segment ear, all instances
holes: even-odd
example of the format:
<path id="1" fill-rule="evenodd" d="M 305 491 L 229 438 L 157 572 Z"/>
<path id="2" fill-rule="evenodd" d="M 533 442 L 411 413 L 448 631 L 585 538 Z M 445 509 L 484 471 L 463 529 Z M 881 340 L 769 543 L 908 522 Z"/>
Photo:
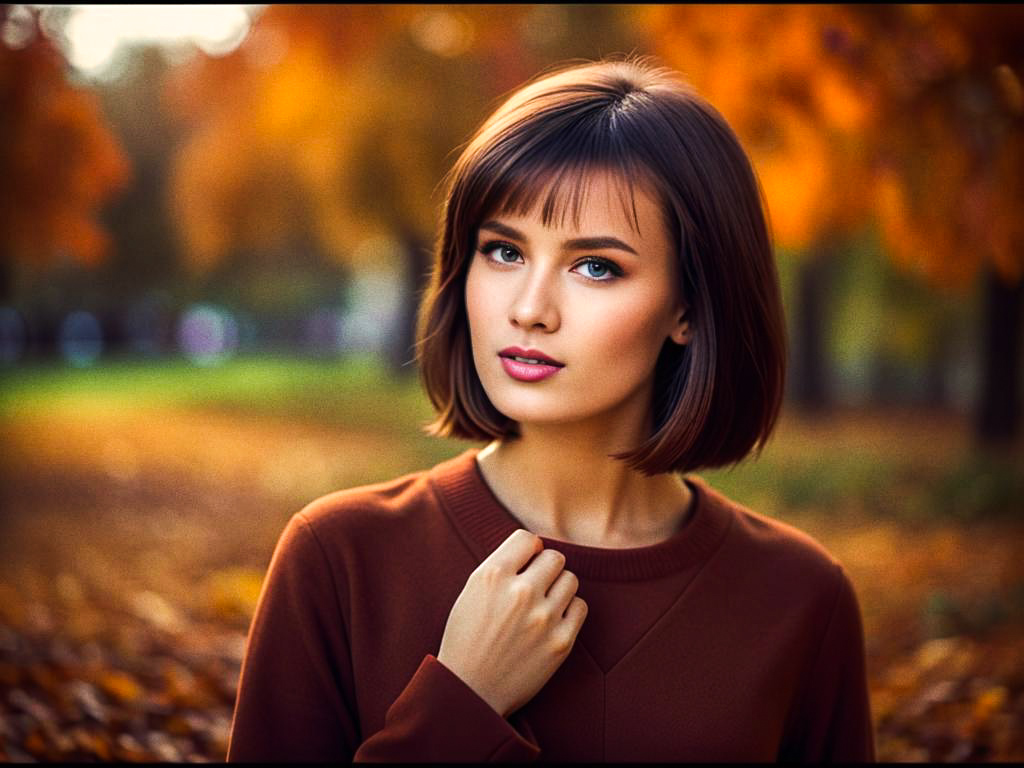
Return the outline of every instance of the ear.
<path id="1" fill-rule="evenodd" d="M 675 323 L 670 333 L 669 338 L 675 343 L 681 345 L 687 344 L 691 339 L 690 324 L 687 317 L 688 310 L 683 307 L 678 315 Z"/>

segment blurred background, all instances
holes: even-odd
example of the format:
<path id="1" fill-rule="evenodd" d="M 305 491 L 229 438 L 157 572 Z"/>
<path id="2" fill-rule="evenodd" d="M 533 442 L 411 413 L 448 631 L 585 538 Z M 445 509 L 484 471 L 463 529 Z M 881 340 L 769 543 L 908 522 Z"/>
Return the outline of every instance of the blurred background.
<path id="1" fill-rule="evenodd" d="M 683 73 L 725 115 L 753 157 L 769 205 L 792 347 L 787 394 L 777 432 L 758 459 L 700 475 L 743 504 L 807 530 L 841 559 L 856 584 L 864 618 L 878 755 L 883 760 L 990 761 L 1024 759 L 1023 369 L 1024 359 L 1024 5 L 711 6 L 643 5 L 77 6 L 1 5 L 0 36 L 0 760 L 222 761 L 247 630 L 274 544 L 289 516 L 320 494 L 423 469 L 470 446 L 421 434 L 432 412 L 418 384 L 411 346 L 417 296 L 424 283 L 442 200 L 441 179 L 476 126 L 519 84 L 557 63 L 626 53 L 648 54 Z"/>

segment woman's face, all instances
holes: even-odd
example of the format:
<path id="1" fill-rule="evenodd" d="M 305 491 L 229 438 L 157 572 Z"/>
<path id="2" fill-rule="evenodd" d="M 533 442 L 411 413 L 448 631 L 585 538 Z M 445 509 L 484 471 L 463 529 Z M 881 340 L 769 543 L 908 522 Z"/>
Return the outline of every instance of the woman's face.
<path id="1" fill-rule="evenodd" d="M 688 330 L 678 288 L 678 266 L 659 206 L 641 187 L 634 190 L 638 232 L 623 207 L 615 176 L 596 173 L 589 177 L 578 230 L 567 215 L 565 224 L 543 225 L 539 201 L 530 215 L 494 214 L 481 223 L 466 282 L 466 303 L 474 362 L 486 394 L 500 412 L 521 424 L 575 422 L 599 418 L 629 419 L 631 424 L 645 423 L 650 407 L 655 364 L 666 338 L 684 344 Z M 511 347 L 544 355 L 560 367 L 510 359 Z"/>

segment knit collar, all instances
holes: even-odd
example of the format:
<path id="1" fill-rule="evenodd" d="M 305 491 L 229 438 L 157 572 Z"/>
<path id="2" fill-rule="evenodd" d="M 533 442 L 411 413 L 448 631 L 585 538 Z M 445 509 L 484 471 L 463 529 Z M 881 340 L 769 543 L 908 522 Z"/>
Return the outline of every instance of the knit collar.
<path id="1" fill-rule="evenodd" d="M 693 565 L 709 557 L 721 541 L 733 518 L 732 504 L 697 475 L 686 475 L 684 479 L 694 494 L 693 511 L 681 529 L 667 539 L 653 545 L 634 548 L 601 548 L 541 537 L 546 546 L 565 554 L 567 568 L 579 577 L 603 581 L 634 581 L 665 576 Z M 525 527 L 498 499 L 488 485 L 476 461 L 477 448 L 470 448 L 453 458 L 438 464 L 430 470 L 429 477 L 453 523 L 461 530 L 475 555 L 482 561 L 516 529 Z"/>

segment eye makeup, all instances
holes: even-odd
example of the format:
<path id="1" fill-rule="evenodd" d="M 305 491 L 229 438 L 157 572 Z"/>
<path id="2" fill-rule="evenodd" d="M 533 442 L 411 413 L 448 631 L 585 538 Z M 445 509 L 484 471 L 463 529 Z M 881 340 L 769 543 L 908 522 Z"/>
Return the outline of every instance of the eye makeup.
<path id="1" fill-rule="evenodd" d="M 615 278 L 623 277 L 625 272 L 617 263 L 607 257 L 589 256 L 573 264 L 574 270 L 582 266 L 593 265 L 607 270 L 606 274 L 612 277 L 601 277 L 583 274 L 587 279 L 594 282 L 608 282 Z M 500 248 L 505 248 L 521 256 L 520 249 L 514 245 L 505 241 L 493 240 L 482 244 L 476 251 L 495 264 L 504 265 L 518 263 L 514 261 L 507 261 L 499 257 L 495 258 L 492 254 Z"/>

